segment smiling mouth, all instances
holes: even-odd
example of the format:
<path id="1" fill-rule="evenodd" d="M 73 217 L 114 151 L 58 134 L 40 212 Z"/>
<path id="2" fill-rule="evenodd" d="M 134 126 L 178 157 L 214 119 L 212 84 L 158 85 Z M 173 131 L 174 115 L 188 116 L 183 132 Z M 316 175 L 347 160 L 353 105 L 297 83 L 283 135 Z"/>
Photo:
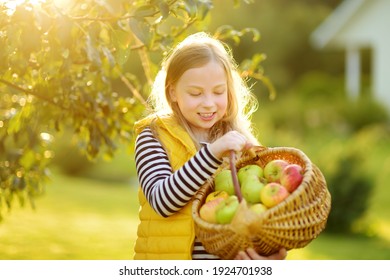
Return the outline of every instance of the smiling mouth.
<path id="1" fill-rule="evenodd" d="M 198 113 L 198 114 L 201 118 L 203 120 L 209 120 L 213 119 L 214 115 L 215 117 L 215 112 L 211 113 Z"/>

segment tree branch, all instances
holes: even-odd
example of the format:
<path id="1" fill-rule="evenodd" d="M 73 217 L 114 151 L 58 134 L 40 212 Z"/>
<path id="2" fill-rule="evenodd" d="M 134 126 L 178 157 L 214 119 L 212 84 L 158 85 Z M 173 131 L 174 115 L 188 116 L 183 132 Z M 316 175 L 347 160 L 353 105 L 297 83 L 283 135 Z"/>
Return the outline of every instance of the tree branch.
<path id="1" fill-rule="evenodd" d="M 148 103 L 146 101 L 142 96 L 140 93 L 131 83 L 121 72 L 120 75 L 122 81 L 126 86 L 132 93 L 134 97 L 140 101 L 146 108 L 148 108 L 150 107 Z"/>
<path id="2" fill-rule="evenodd" d="M 99 17 L 79 16 L 75 16 L 65 15 L 67 16 L 71 19 L 73 20 L 84 21 L 111 21 L 126 20 L 135 17 L 137 17 L 137 15 L 133 14 L 129 14 L 127 15 L 118 16 L 106 17 Z M 148 16 L 148 17 L 152 17 L 155 16 L 161 12 L 158 10 L 155 11 L 155 12 L 149 15 Z M 170 7 L 176 2 L 177 2 L 177 0 L 173 0 L 166 4 Z"/>
<path id="3" fill-rule="evenodd" d="M 39 93 L 29 90 L 26 89 L 10 82 L 1 78 L 0 79 L 0 83 L 2 83 L 9 87 L 10 87 L 18 91 L 22 92 L 27 95 L 31 95 L 37 98 L 47 102 L 63 109 L 70 109 L 65 107 L 62 104 L 54 102 L 52 99 L 48 98 L 45 96 L 39 94 Z"/>
<path id="4" fill-rule="evenodd" d="M 137 50 L 140 57 L 141 63 L 144 70 L 145 75 L 149 86 L 151 86 L 153 83 L 151 70 L 150 61 L 148 55 L 146 51 L 146 47 L 145 46 Z"/>

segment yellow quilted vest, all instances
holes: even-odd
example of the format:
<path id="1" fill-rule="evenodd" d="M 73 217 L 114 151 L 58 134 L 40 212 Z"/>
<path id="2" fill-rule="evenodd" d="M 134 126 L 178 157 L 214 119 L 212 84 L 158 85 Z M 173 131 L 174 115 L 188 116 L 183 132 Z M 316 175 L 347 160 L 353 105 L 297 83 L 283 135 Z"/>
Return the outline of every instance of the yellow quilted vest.
<path id="1" fill-rule="evenodd" d="M 190 202 L 178 212 L 166 218 L 157 214 L 150 205 L 145 197 L 141 188 L 139 186 L 138 195 L 140 204 L 139 217 L 140 221 L 137 232 L 137 239 L 134 250 L 135 252 L 134 259 L 151 259 L 155 260 L 160 259 L 191 259 L 192 252 L 195 235 L 194 230 L 194 223 L 192 217 L 192 203 Z M 192 140 L 188 134 L 177 121 L 174 117 L 159 117 L 153 116 L 143 119 L 135 124 L 135 131 L 137 135 L 146 127 L 152 124 L 156 129 L 158 139 L 163 145 L 168 155 L 173 171 L 177 170 L 185 164 L 197 151 L 195 146 Z"/>

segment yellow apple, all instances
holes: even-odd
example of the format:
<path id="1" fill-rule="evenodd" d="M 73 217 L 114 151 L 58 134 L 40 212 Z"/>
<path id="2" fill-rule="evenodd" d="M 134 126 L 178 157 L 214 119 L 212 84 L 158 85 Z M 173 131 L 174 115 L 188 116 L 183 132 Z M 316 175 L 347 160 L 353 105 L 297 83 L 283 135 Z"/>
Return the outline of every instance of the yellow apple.
<path id="1" fill-rule="evenodd" d="M 285 187 L 278 183 L 272 182 L 264 186 L 260 192 L 260 195 L 261 201 L 266 207 L 270 208 L 278 204 L 288 197 L 290 193 L 288 191 Z"/>
<path id="2" fill-rule="evenodd" d="M 199 216 L 204 220 L 210 223 L 216 223 L 216 210 L 219 205 L 220 204 L 226 199 L 222 197 L 218 197 L 218 198 L 211 200 L 202 205 L 199 211 Z"/>
<path id="3" fill-rule="evenodd" d="M 221 191 L 216 191 L 212 192 L 207 196 L 205 202 L 206 200 L 206 203 L 212 200 L 216 199 L 220 197 L 224 198 L 228 198 L 229 196 L 229 195 L 226 191 L 220 190 Z"/>
<path id="4" fill-rule="evenodd" d="M 252 211 L 258 214 L 260 214 L 264 212 L 268 209 L 264 204 L 260 203 L 255 203 L 257 204 L 253 204 L 248 208 Z"/>

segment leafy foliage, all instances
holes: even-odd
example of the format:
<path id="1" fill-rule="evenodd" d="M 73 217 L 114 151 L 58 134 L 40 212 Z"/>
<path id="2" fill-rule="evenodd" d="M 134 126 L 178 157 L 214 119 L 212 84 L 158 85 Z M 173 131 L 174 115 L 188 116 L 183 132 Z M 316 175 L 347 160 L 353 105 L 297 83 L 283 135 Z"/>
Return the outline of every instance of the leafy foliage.
<path id="1" fill-rule="evenodd" d="M 194 30 L 204 30 L 214 2 L 210 0 L 195 1 L 189 0 L 118 0 L 114 1 L 104 0 L 48 0 L 44 1 L 0 1 L 0 112 L 0 214 L 2 203 L 10 208 L 15 194 L 22 204 L 26 198 L 31 200 L 43 191 L 44 182 L 48 177 L 49 165 L 54 155 L 50 144 L 58 137 L 70 131 L 77 140 L 79 148 L 91 160 L 101 156 L 112 157 L 119 142 L 132 143 L 132 126 L 145 110 L 147 94 L 157 69 L 158 59 L 173 45 Z M 248 28 L 238 31 L 226 26 L 214 32 L 223 39 L 232 39 L 237 42 L 246 33 L 253 33 L 254 39 L 258 39 L 257 30 Z M 266 80 L 263 74 L 260 56 L 255 56 L 251 63 L 247 62 L 245 76 Z M 240 1 L 231 1 L 237 7 Z"/>
<path id="2" fill-rule="evenodd" d="M 373 192 L 374 182 L 359 167 L 362 160 L 357 154 L 349 154 L 340 158 L 337 164 L 336 172 L 332 175 L 328 177 L 328 184 L 332 197 L 332 209 L 328 218 L 326 232 L 345 233 L 351 233 L 355 222 L 361 218 L 366 212 L 369 207 L 369 200 Z"/>

